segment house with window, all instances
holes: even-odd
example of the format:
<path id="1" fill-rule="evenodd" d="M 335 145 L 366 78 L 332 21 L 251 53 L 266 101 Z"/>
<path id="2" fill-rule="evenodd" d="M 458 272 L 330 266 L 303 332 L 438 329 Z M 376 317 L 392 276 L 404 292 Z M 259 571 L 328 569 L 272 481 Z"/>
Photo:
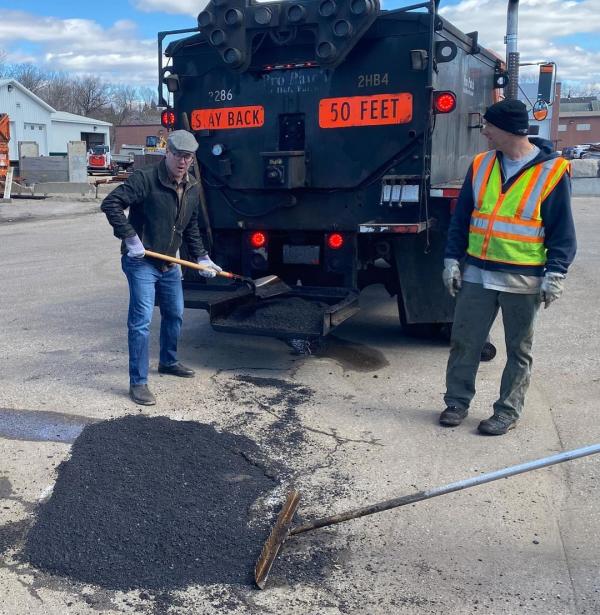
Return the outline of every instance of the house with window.
<path id="1" fill-rule="evenodd" d="M 112 124 L 103 121 L 63 112 L 59 112 L 14 79 L 2 79 L 0 83 L 0 113 L 8 113 L 10 126 L 9 157 L 11 161 L 18 161 L 18 142 L 36 142 L 41 156 L 66 155 L 68 141 L 85 141 L 88 147 L 110 143 L 109 131 Z"/>
<path id="2" fill-rule="evenodd" d="M 595 143 L 600 142 L 600 101 L 595 97 L 583 97 L 578 99 L 570 98 L 562 99 L 559 118 L 558 131 L 558 149 L 588 143 Z"/>

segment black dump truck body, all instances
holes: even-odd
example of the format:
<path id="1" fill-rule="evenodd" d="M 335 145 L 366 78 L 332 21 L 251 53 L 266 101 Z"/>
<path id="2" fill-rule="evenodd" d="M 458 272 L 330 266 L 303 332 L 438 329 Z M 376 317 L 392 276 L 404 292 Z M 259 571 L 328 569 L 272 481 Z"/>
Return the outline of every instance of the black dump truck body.
<path id="1" fill-rule="evenodd" d="M 406 328 L 452 322 L 453 304 L 441 284 L 443 250 L 452 204 L 473 156 L 486 148 L 479 132 L 483 110 L 493 101 L 501 60 L 478 45 L 476 32 L 467 36 L 437 15 L 435 3 L 424 3 L 411 10 L 381 11 L 373 0 L 334 0 L 249 4 L 242 0 L 213 0 L 199 16 L 199 33 L 171 43 L 165 51 L 171 62 L 161 70 L 161 81 L 169 86 L 168 113 L 171 128 L 189 128 L 196 136 L 207 205 L 200 226 L 210 242 L 211 257 L 225 268 L 254 278 L 275 273 L 293 287 L 289 326 L 282 329 L 243 315 L 252 313 L 253 299 L 236 288 L 205 283 L 190 273 L 185 280 L 186 306 L 208 308 L 216 328 L 287 337 L 307 337 L 324 334 L 356 311 L 359 290 L 377 282 L 398 296 L 400 317 Z M 299 325 L 300 299 L 323 305 L 323 323 L 310 330 Z"/>

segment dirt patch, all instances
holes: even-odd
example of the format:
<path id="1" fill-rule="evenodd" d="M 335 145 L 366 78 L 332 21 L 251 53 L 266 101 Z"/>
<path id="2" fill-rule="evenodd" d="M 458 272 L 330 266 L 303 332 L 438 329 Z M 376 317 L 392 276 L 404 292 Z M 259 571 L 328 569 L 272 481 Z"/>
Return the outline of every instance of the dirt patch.
<path id="1" fill-rule="evenodd" d="M 339 338 L 334 335 L 329 335 L 313 353 L 317 356 L 330 358 L 338 362 L 343 369 L 364 372 L 377 371 L 389 365 L 388 361 L 380 350 L 358 343 L 352 342 Z"/>
<path id="2" fill-rule="evenodd" d="M 40 507 L 35 524 L 27 537 L 25 556 L 30 563 L 45 571 L 112 589 L 174 589 L 193 584 L 203 585 L 217 583 L 251 584 L 254 561 L 270 528 L 271 518 L 252 509 L 257 499 L 269 493 L 277 484 L 257 460 L 260 454 L 252 440 L 225 432 L 219 433 L 211 426 L 200 423 L 173 421 L 165 417 L 128 416 L 87 426 L 73 445 L 71 458 L 60 466 L 52 498 Z"/>

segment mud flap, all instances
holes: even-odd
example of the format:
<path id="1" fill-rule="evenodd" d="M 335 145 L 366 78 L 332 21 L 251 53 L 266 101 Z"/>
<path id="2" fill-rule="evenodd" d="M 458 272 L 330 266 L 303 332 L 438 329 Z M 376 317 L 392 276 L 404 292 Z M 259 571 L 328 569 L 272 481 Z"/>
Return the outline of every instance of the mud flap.
<path id="1" fill-rule="evenodd" d="M 442 281 L 443 261 L 445 238 L 440 232 L 430 231 L 428 247 L 425 234 L 399 237 L 392 240 L 395 263 L 399 281 L 399 307 L 405 311 L 401 316 L 403 321 L 407 324 L 432 323 L 451 323 L 453 319 L 454 307 L 454 301 L 447 292 Z"/>

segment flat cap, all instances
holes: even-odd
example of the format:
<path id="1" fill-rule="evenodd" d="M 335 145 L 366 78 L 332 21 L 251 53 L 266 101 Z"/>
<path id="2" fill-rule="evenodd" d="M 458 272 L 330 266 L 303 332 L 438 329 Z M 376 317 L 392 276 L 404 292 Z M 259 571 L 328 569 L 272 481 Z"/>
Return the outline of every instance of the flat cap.
<path id="1" fill-rule="evenodd" d="M 185 130 L 177 130 L 170 133 L 167 140 L 167 145 L 169 149 L 181 152 L 190 153 L 194 153 L 198 148 L 198 144 L 193 134 Z"/>

